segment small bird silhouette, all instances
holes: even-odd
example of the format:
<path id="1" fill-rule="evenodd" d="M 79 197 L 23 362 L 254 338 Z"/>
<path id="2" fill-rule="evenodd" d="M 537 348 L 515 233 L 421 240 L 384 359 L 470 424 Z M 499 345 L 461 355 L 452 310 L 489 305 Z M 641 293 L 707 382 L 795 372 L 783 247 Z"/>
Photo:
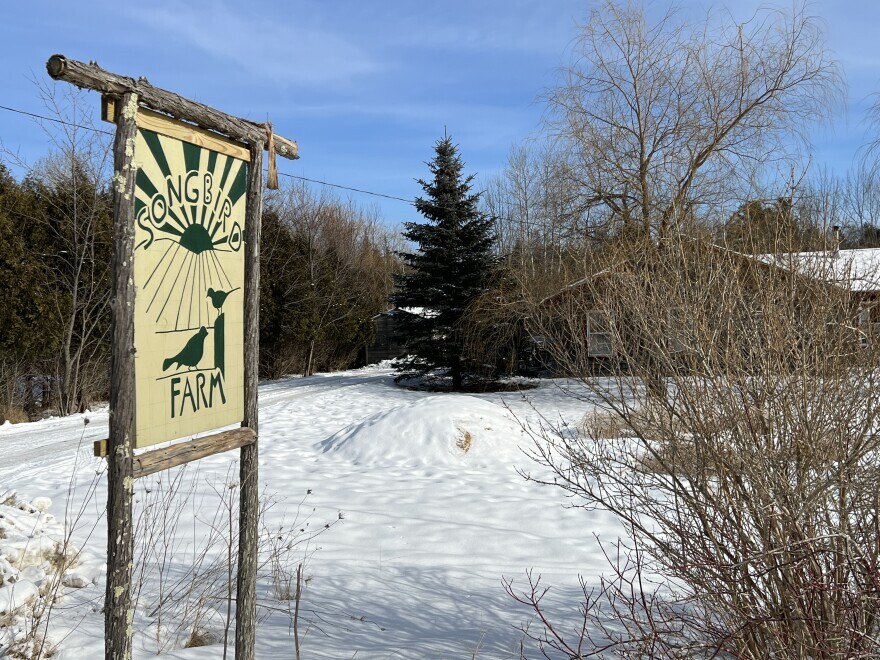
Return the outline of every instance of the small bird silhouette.
<path id="1" fill-rule="evenodd" d="M 218 310 L 221 310 L 224 303 L 229 294 L 239 289 L 241 287 L 236 287 L 228 291 L 216 290 L 212 288 L 208 288 L 207 296 L 210 297 L 214 308 Z"/>
<path id="2" fill-rule="evenodd" d="M 163 371 L 166 371 L 171 365 L 176 363 L 177 367 L 183 366 L 192 367 L 196 367 L 199 362 L 202 358 L 204 353 L 204 344 L 208 331 L 205 326 L 202 326 L 199 331 L 188 340 L 182 350 L 176 355 L 164 360 L 163 365 Z"/>

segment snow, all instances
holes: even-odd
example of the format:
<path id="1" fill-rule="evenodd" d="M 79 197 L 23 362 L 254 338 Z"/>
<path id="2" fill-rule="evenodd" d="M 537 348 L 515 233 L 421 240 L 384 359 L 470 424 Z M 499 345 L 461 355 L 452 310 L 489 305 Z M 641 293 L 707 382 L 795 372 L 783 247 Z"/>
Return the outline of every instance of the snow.
<path id="1" fill-rule="evenodd" d="M 339 454 L 355 465 L 363 467 L 391 466 L 488 467 L 505 463 L 512 465 L 523 458 L 518 443 L 525 431 L 503 406 L 471 396 L 449 396 L 437 395 L 375 413 L 347 427 L 319 444 L 323 451 Z"/>
<path id="2" fill-rule="evenodd" d="M 420 316 L 426 318 L 432 318 L 439 315 L 439 312 L 435 309 L 428 308 L 422 307 L 401 307 L 400 310 L 416 316 Z"/>
<path id="3" fill-rule="evenodd" d="M 790 268 L 809 276 L 819 278 L 855 292 L 880 291 L 880 249 L 872 248 L 861 249 L 760 255 L 756 259 L 785 268 Z"/>
<path id="4" fill-rule="evenodd" d="M 578 424 L 588 409 L 548 380 L 530 392 L 470 395 L 414 391 L 396 386 L 387 364 L 353 371 L 263 383 L 260 388 L 260 474 L 269 506 L 264 514 L 266 537 L 283 546 L 294 534 L 300 541 L 276 556 L 279 568 L 265 567 L 258 586 L 257 658 L 294 658 L 290 602 L 284 593 L 300 562 L 306 576 L 299 631 L 304 658 L 517 658 L 529 614 L 504 594 L 502 579 L 522 583 L 529 568 L 554 587 L 546 603 L 552 611 L 577 605 L 578 573 L 592 583 L 607 567 L 593 535 L 612 541 L 622 532 L 607 514 L 573 508 L 560 490 L 526 481 L 519 472 L 537 470 L 523 451 L 533 443 L 527 428 L 545 418 Z M 107 436 L 107 409 L 81 416 L 0 427 L 0 502 L 15 502 L 0 507 L 0 576 L 9 576 L 0 591 L 0 611 L 16 610 L 0 637 L 0 649 L 27 633 L 38 590 L 58 595 L 49 623 L 48 639 L 63 660 L 100 657 L 103 652 L 103 599 L 106 547 L 106 478 L 102 460 L 91 457 L 91 441 Z M 223 558 L 224 502 L 236 502 L 236 451 L 139 480 L 135 494 L 141 536 L 152 534 L 154 552 L 134 567 L 138 602 L 133 625 L 135 657 L 212 658 L 221 657 L 226 604 L 215 601 L 161 608 L 176 597 L 175 585 L 189 586 L 191 594 L 208 593 L 224 575 L 210 569 Z M 195 630 L 206 647 L 182 648 Z M 67 558 L 62 575 L 53 571 L 59 552 Z"/>
<path id="5" fill-rule="evenodd" d="M 38 593 L 38 589 L 35 583 L 23 577 L 16 582 L 10 584 L 0 588 L 0 614 L 4 615 L 17 612 L 22 608 L 36 599 Z"/>

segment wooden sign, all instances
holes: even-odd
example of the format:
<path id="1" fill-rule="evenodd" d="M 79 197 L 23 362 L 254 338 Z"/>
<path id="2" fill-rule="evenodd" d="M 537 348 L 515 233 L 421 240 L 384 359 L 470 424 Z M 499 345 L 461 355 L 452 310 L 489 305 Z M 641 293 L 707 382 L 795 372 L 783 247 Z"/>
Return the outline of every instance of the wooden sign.
<path id="1" fill-rule="evenodd" d="M 261 226 L 263 149 L 268 147 L 270 174 L 274 168 L 274 155 L 298 159 L 298 144 L 274 133 L 270 126 L 232 116 L 150 84 L 147 80 L 113 74 L 96 65 L 53 55 L 45 64 L 50 77 L 102 93 L 102 118 L 115 123 L 113 195 L 114 218 L 109 440 L 96 444 L 96 454 L 107 456 L 107 577 L 105 589 L 105 658 L 114 660 L 132 658 L 133 493 L 136 478 L 220 452 L 240 448 L 238 558 L 236 588 L 235 657 L 241 660 L 255 659 L 257 550 L 259 509 L 258 450 L 259 251 Z M 134 449 L 238 422 L 242 428 L 135 454 Z"/>
<path id="2" fill-rule="evenodd" d="M 136 166 L 134 271 L 135 299 L 136 447 L 143 447 L 240 422 L 244 419 L 244 241 L 249 150 L 234 143 L 142 109 L 138 113 L 134 162 Z"/>

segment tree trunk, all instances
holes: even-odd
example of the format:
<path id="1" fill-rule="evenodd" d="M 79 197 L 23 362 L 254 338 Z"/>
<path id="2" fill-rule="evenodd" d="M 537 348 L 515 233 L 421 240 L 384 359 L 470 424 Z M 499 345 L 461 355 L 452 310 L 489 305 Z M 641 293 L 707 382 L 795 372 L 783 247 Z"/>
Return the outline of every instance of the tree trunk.
<path id="1" fill-rule="evenodd" d="M 58 390 L 58 407 L 60 416 L 65 416 L 71 413 L 71 400 L 72 360 L 70 347 L 72 342 L 73 324 L 74 320 L 72 316 L 71 318 L 63 340 L 62 351 L 62 361 L 60 379 L 60 384 Z"/>
<path id="2" fill-rule="evenodd" d="M 462 388 L 462 378 L 461 361 L 460 356 L 454 357 L 451 369 L 452 381 L 452 391 L 460 391 Z"/>
<path id="3" fill-rule="evenodd" d="M 237 576 L 235 658 L 239 660 L 253 660 L 255 656 L 256 614 L 256 595 L 259 505 L 258 454 L 258 438 L 252 443 L 240 449 L 240 485 L 238 572 Z M 259 304 L 260 284 L 259 258 L 262 208 L 262 141 L 250 145 L 251 157 L 247 196 L 245 238 L 245 366 L 245 418 L 242 424 L 258 435 Z"/>
<path id="4" fill-rule="evenodd" d="M 309 346 L 306 359 L 304 371 L 303 375 L 305 377 L 313 375 L 313 364 L 314 354 L 315 340 L 312 340 L 309 342 Z"/>

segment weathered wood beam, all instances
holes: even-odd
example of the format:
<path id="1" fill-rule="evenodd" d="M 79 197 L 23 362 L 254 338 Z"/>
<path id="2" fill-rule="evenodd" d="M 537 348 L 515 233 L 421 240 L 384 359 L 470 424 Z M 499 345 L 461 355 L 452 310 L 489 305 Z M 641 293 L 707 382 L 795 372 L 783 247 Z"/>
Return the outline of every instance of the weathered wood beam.
<path id="1" fill-rule="evenodd" d="M 136 93 L 126 92 L 122 96 L 115 137 L 114 154 L 113 203 L 114 207 L 112 301 L 110 390 L 109 394 L 108 489 L 107 517 L 108 521 L 107 570 L 104 612 L 105 616 L 105 660 L 129 660 L 132 655 L 132 637 L 129 616 L 132 612 L 133 528 L 132 505 L 133 487 L 132 464 L 136 430 L 135 416 L 134 303 L 135 295 L 133 257 L 135 246 L 134 204 L 136 167 L 132 165 L 130 156 L 134 150 L 138 101 Z"/>
<path id="2" fill-rule="evenodd" d="M 254 442 L 256 438 L 254 431 L 249 428 L 239 428 L 213 434 L 160 449 L 148 451 L 135 456 L 133 460 L 133 477 L 137 479 L 145 476 L 215 454 L 243 447 Z"/>
<path id="3" fill-rule="evenodd" d="M 108 72 L 95 63 L 85 63 L 69 59 L 62 55 L 57 54 L 50 57 L 46 65 L 47 71 L 53 79 L 65 81 L 80 87 L 119 97 L 127 93 L 136 93 L 140 104 L 152 109 L 192 123 L 203 128 L 221 133 L 235 140 L 249 144 L 260 142 L 266 143 L 267 137 L 266 127 L 262 124 L 227 114 L 204 104 L 184 98 L 174 93 L 154 86 L 142 77 L 137 79 Z M 274 133 L 273 138 L 276 154 L 289 159 L 299 159 L 297 143 Z"/>
<path id="4" fill-rule="evenodd" d="M 253 660 L 255 656 L 256 612 L 256 586 L 258 543 L 259 497 L 259 442 L 255 441 L 240 450 L 240 497 L 235 656 L 239 660 Z M 245 322 L 244 335 L 245 375 L 244 379 L 245 413 L 242 425 L 258 435 L 258 390 L 260 255 L 262 204 L 262 142 L 251 145 L 251 159 L 247 197 L 245 231 Z"/>

